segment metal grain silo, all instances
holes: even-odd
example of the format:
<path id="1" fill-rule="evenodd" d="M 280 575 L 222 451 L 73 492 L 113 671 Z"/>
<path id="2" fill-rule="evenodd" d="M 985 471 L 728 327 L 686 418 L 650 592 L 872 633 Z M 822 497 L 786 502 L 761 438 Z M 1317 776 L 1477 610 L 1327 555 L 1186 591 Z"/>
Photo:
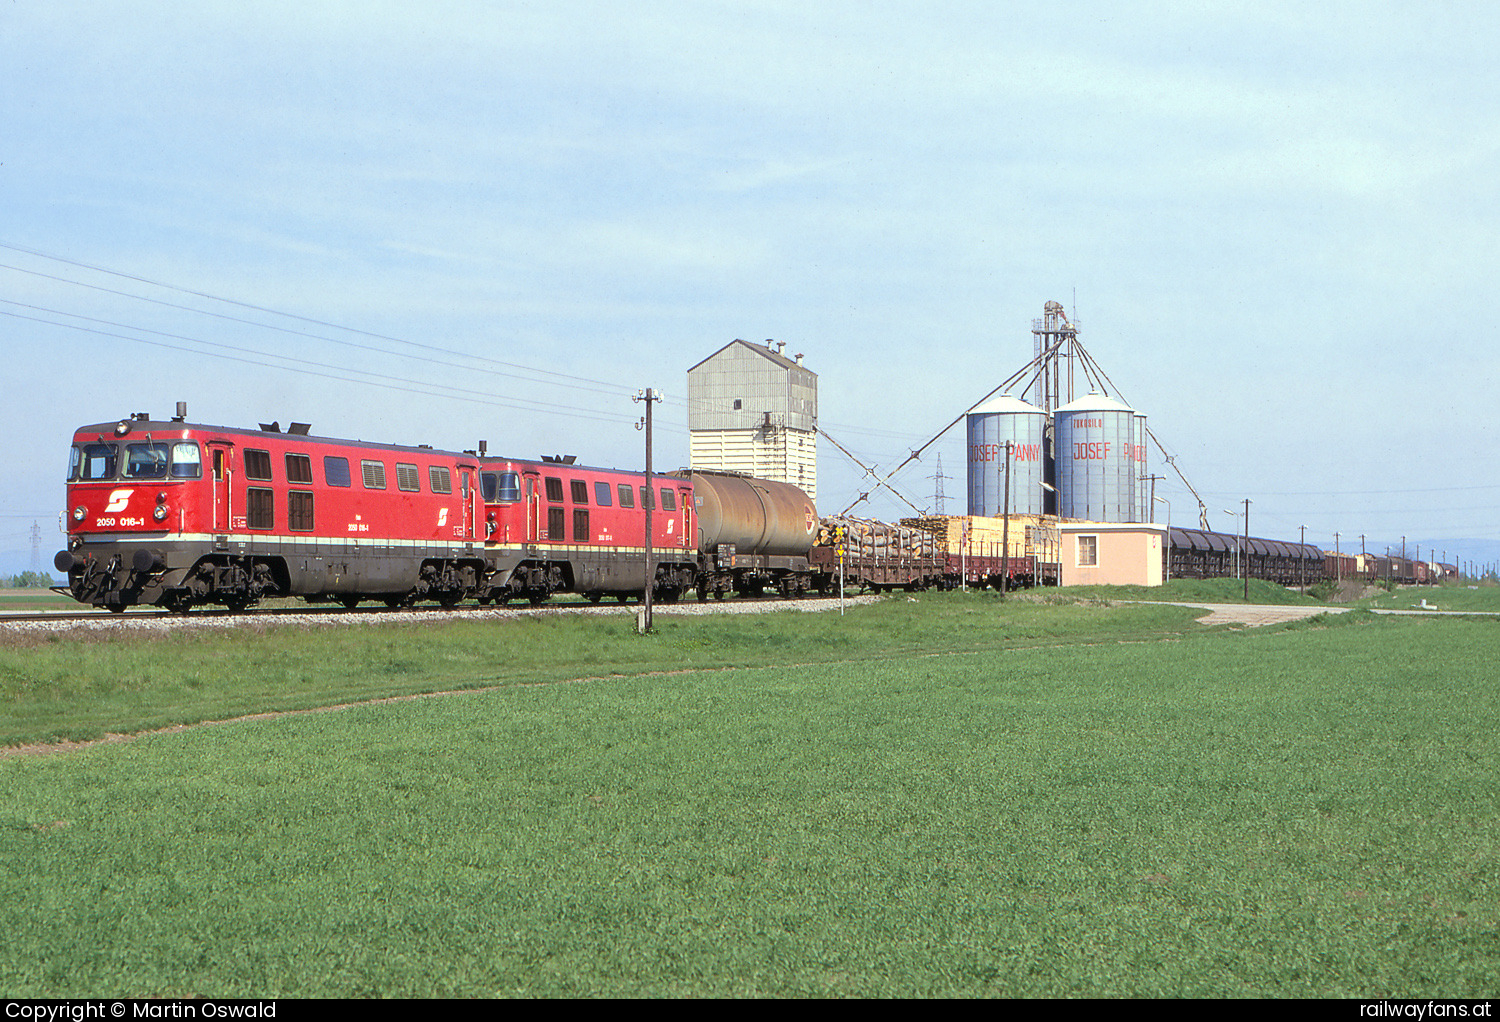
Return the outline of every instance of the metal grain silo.
<path id="1" fill-rule="evenodd" d="M 1148 447 L 1147 415 L 1136 412 L 1133 421 L 1134 440 L 1131 451 L 1132 470 L 1135 478 L 1137 515 L 1134 520 L 1140 522 L 1154 522 L 1153 494 L 1147 453 Z"/>
<path id="2" fill-rule="evenodd" d="M 1059 408 L 1055 413 L 1056 481 L 1059 517 L 1118 524 L 1133 521 L 1138 511 L 1136 500 L 1136 461 L 1130 454 L 1135 445 L 1134 412 L 1127 406 L 1102 394 L 1091 394 Z"/>
<path id="3" fill-rule="evenodd" d="M 998 396 L 976 407 L 967 414 L 968 514 L 995 518 L 1005 513 L 1006 444 L 1011 443 L 1009 512 L 1013 515 L 1039 515 L 1043 513 L 1043 479 L 1046 415 L 1041 409 L 1010 396 Z"/>

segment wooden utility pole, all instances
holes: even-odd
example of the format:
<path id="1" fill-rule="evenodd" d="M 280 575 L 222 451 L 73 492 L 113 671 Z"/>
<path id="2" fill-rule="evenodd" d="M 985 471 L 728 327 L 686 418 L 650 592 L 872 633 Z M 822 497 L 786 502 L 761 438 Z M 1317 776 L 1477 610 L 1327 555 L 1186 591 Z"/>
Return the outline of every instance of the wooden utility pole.
<path id="1" fill-rule="evenodd" d="M 652 405 L 661 400 L 660 394 L 649 388 L 637 394 L 633 401 L 645 401 L 645 415 L 636 428 L 644 428 L 645 434 L 645 523 L 643 601 L 642 611 L 638 619 L 638 633 L 645 635 L 652 630 L 652 597 L 655 573 L 653 559 L 653 511 L 655 500 L 653 488 L 652 439 Z"/>

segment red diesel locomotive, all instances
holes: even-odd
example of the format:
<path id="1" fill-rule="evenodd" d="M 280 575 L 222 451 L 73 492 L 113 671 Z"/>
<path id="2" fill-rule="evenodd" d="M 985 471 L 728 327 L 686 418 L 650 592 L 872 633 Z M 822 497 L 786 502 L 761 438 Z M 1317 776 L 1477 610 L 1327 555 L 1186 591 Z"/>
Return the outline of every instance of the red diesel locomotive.
<path id="1" fill-rule="evenodd" d="M 521 598 L 536 603 L 559 591 L 579 592 L 595 603 L 608 594 L 622 601 L 645 590 L 646 509 L 652 509 L 653 594 L 664 602 L 672 602 L 695 583 L 697 572 L 696 518 L 692 480 L 654 473 L 648 488 L 644 474 L 578 466 L 569 459 L 536 462 L 485 459 L 480 476 L 484 506 L 486 580 L 476 593 L 481 603 Z"/>
<path id="2" fill-rule="evenodd" d="M 67 575 L 69 592 L 79 601 L 119 612 L 132 605 L 157 605 L 181 612 L 204 602 L 241 610 L 265 596 L 291 596 L 338 600 L 351 607 L 362 599 L 379 599 L 393 606 L 424 598 L 452 604 L 478 588 L 486 574 L 478 459 L 469 454 L 312 437 L 301 423 L 282 433 L 276 424 L 252 430 L 188 424 L 182 403 L 175 419 L 160 422 L 141 412 L 120 421 L 82 427 L 74 435 L 68 476 L 67 547 L 54 562 Z"/>

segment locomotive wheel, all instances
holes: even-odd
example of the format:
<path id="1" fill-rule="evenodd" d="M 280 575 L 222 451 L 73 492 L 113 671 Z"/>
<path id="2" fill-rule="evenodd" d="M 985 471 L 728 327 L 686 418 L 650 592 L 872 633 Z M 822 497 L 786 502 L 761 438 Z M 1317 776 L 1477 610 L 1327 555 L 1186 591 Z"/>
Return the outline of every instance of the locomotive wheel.
<path id="1" fill-rule="evenodd" d="M 237 596 L 229 598 L 225 601 L 225 605 L 228 610 L 235 613 L 239 613 L 244 611 L 255 602 L 254 598 L 247 596 Z"/>
<path id="2" fill-rule="evenodd" d="M 585 594 L 585 598 L 592 604 L 596 604 L 600 603 L 603 594 L 599 592 L 590 592 Z"/>
<path id="3" fill-rule="evenodd" d="M 123 604 L 107 604 L 107 609 L 112 613 L 118 614 L 123 613 L 126 608 Z"/>
<path id="4" fill-rule="evenodd" d="M 356 608 L 360 601 L 360 597 L 356 595 L 345 595 L 338 598 L 338 602 L 347 609 L 352 610 Z"/>

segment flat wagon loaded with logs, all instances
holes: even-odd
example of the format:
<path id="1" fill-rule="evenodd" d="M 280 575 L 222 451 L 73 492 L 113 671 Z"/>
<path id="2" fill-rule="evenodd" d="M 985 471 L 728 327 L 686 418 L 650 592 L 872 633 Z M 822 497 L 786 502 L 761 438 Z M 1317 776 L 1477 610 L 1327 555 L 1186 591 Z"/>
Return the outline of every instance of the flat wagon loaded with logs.
<path id="1" fill-rule="evenodd" d="M 810 555 L 810 564 L 820 575 L 820 588 L 836 585 L 842 567 L 844 586 L 861 586 L 876 593 L 900 587 L 910 591 L 945 586 L 946 561 L 933 534 L 926 530 L 845 516 L 820 518 L 817 538 Z"/>
<path id="2" fill-rule="evenodd" d="M 943 560 L 943 573 L 948 587 L 957 587 L 960 583 L 975 587 L 1012 588 L 1059 584 L 1061 542 L 1056 520 L 1036 515 L 1011 515 L 1008 527 L 1003 517 L 963 516 L 934 516 L 901 519 L 901 525 L 927 532 L 934 537 L 938 554 Z"/>

